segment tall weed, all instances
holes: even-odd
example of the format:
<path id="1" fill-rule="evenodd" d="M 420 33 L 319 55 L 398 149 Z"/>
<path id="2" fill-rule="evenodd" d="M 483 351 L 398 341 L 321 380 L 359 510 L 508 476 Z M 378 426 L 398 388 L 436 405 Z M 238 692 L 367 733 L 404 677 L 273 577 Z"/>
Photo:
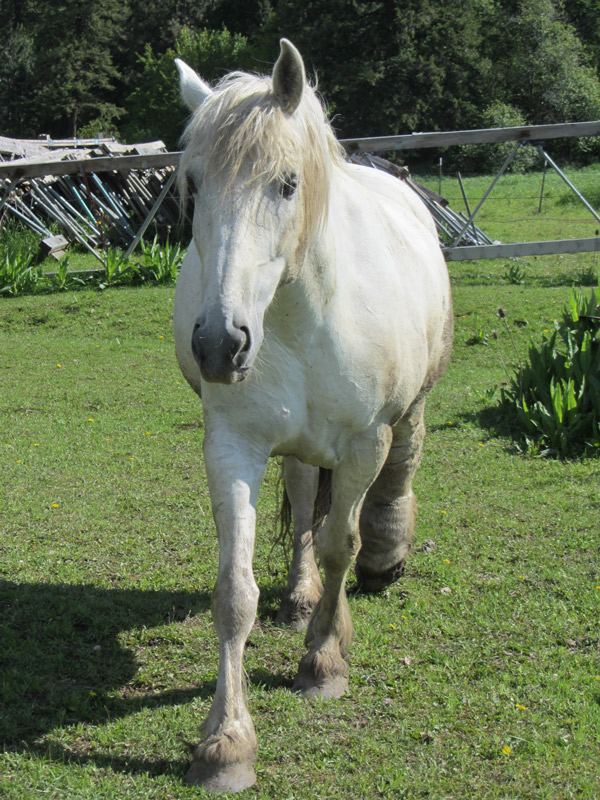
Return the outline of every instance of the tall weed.
<path id="1" fill-rule="evenodd" d="M 170 283 L 176 281 L 178 272 L 184 257 L 185 253 L 179 243 L 172 244 L 167 240 L 164 244 L 160 244 L 156 235 L 150 244 L 142 243 L 143 269 L 146 279 L 161 283 Z"/>
<path id="2" fill-rule="evenodd" d="M 554 324 L 555 330 L 549 338 L 544 337 L 539 348 L 531 343 L 528 363 L 522 366 L 502 393 L 502 409 L 507 419 L 515 425 L 528 450 L 537 450 L 549 455 L 557 455 L 563 458 L 576 455 L 600 455 L 600 290 L 595 288 L 587 298 L 572 291 L 561 320 Z"/>
<path id="3" fill-rule="evenodd" d="M 15 295 L 34 292 L 43 279 L 43 273 L 35 262 L 38 251 L 38 241 L 36 236 L 26 229 L 16 225 L 7 227 L 3 232 L 0 242 L 0 294 Z"/>

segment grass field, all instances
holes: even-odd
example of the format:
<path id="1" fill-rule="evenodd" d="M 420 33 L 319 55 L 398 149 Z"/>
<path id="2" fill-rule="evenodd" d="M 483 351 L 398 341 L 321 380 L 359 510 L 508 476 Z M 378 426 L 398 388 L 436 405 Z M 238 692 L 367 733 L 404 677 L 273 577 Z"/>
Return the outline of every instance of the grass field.
<path id="1" fill-rule="evenodd" d="M 356 631 L 350 658 L 350 694 L 339 701 L 305 701 L 288 690 L 303 649 L 302 635 L 274 626 L 273 618 L 285 576 L 283 555 L 270 549 L 276 522 L 277 463 L 271 464 L 260 499 L 255 574 L 261 593 L 258 618 L 246 651 L 249 703 L 259 736 L 258 784 L 241 796 L 266 799 L 343 798 L 595 800 L 600 796 L 600 460 L 563 462 L 520 455 L 511 439 L 499 433 L 493 405 L 499 385 L 558 316 L 572 284 L 587 283 L 599 266 L 593 254 L 519 261 L 519 283 L 511 262 L 469 262 L 450 265 L 456 314 L 456 342 L 450 369 L 429 400 L 424 460 L 415 485 L 420 507 L 416 545 L 403 580 L 378 597 L 351 594 L 350 605 Z M 158 286 L 0 299 L 0 440 L 2 471 L 0 509 L 0 799 L 136 800 L 196 797 L 199 791 L 184 786 L 188 742 L 196 741 L 216 684 L 217 644 L 210 617 L 210 593 L 216 571 L 216 543 L 201 456 L 202 421 L 199 405 L 177 370 L 171 330 L 173 286 Z M 593 234 L 596 224 L 558 185 L 548 184 L 543 215 L 536 217 L 539 176 L 508 176 L 479 225 L 491 236 L 505 241 Z M 470 199 L 485 189 L 484 179 L 467 183 Z M 580 173 L 594 190 L 597 170 Z"/>

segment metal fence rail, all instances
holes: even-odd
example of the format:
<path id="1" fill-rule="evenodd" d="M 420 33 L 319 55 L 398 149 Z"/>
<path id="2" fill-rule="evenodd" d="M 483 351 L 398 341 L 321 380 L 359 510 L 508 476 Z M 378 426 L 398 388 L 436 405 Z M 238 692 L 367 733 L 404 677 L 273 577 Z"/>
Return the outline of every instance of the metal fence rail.
<path id="1" fill-rule="evenodd" d="M 180 211 L 177 199 L 171 190 L 181 153 L 166 151 L 162 142 L 139 145 L 121 145 L 111 140 L 60 141 L 12 140 L 0 136 L 0 159 L 5 147 L 13 160 L 0 162 L 0 213 L 16 216 L 42 236 L 48 236 L 49 219 L 62 226 L 67 237 L 85 244 L 101 262 L 108 230 L 111 242 L 132 250 L 154 218 L 157 226 L 167 230 L 178 223 Z M 475 218 L 520 147 L 526 144 L 536 146 L 548 166 L 557 171 L 597 220 L 600 216 L 563 173 L 544 148 L 547 141 L 560 138 L 600 136 L 600 121 L 459 131 L 415 133 L 388 137 L 370 137 L 340 140 L 351 160 L 396 174 L 418 194 L 432 213 L 446 258 L 452 260 L 495 258 L 598 250 L 598 239 L 575 239 L 506 244 L 493 241 L 475 225 Z M 442 198 L 414 181 L 409 173 L 373 154 L 379 152 L 494 143 L 515 142 L 515 146 L 472 213 L 459 175 L 467 215 L 454 212 Z"/>

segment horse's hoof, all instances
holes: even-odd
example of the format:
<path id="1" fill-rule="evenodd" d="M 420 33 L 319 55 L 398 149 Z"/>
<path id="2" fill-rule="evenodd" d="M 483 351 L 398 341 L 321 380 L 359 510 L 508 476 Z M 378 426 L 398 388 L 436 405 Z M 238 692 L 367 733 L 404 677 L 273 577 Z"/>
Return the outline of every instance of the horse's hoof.
<path id="1" fill-rule="evenodd" d="M 194 759 L 187 773 L 185 779 L 188 784 L 202 787 L 209 793 L 239 792 L 252 786 L 256 781 L 256 776 L 252 762 L 235 763 L 219 766 Z"/>
<path id="2" fill-rule="evenodd" d="M 355 568 L 355 572 L 357 580 L 357 591 L 365 593 L 379 593 L 399 579 L 404 574 L 405 564 L 405 560 L 403 560 L 383 572 L 377 573 L 371 571 L 363 567 L 357 562 Z"/>
<path id="3" fill-rule="evenodd" d="M 305 697 L 319 697 L 325 699 L 338 699 L 348 692 L 348 678 L 343 675 L 337 675 L 317 681 L 306 675 L 299 674 L 296 678 L 293 685 L 293 691 L 303 695 Z"/>

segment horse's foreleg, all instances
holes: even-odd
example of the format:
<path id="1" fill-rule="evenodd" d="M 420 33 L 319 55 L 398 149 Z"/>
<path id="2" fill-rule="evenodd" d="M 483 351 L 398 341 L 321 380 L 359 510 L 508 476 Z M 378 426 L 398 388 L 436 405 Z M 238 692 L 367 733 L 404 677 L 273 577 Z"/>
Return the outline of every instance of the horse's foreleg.
<path id="1" fill-rule="evenodd" d="M 259 592 L 253 577 L 252 564 L 255 530 L 255 503 L 266 460 L 262 461 L 240 450 L 239 444 L 226 443 L 206 434 L 204 449 L 212 506 L 219 539 L 219 570 L 212 598 L 212 613 L 219 640 L 219 665 L 216 693 L 204 728 L 205 738 L 193 751 L 193 760 L 186 778 L 189 783 L 200 784 L 210 792 L 241 791 L 255 782 L 254 764 L 257 751 L 255 731 L 245 701 L 243 666 L 242 662 L 245 643 L 254 622 Z"/>
<path id="2" fill-rule="evenodd" d="M 302 463 L 293 457 L 286 457 L 283 461 L 285 487 L 292 510 L 294 535 L 292 559 L 288 575 L 287 585 L 276 620 L 279 624 L 287 624 L 298 630 L 304 629 L 322 593 L 322 584 L 315 561 L 313 541 L 313 516 L 318 487 L 319 469 Z"/>
<path id="3" fill-rule="evenodd" d="M 310 620 L 305 640 L 308 650 L 301 660 L 294 688 L 304 694 L 338 698 L 347 690 L 349 673 L 346 661 L 353 631 L 345 590 L 345 578 L 360 543 L 358 526 L 361 507 L 367 490 L 376 477 L 384 462 L 391 442 L 391 429 L 382 425 L 377 431 L 354 441 L 349 453 L 333 470 L 332 480 L 331 507 L 325 524 L 318 534 L 317 550 L 325 578 L 323 594 Z"/>
<path id="4" fill-rule="evenodd" d="M 425 401 L 421 401 L 394 426 L 392 443 L 387 460 L 377 479 L 368 491 L 360 516 L 360 533 L 362 545 L 357 558 L 355 569 L 359 587 L 362 591 L 373 592 L 380 591 L 398 579 L 403 573 L 406 560 L 413 542 L 416 513 L 416 500 L 412 490 L 412 482 L 420 462 L 425 429 L 423 418 Z"/>

